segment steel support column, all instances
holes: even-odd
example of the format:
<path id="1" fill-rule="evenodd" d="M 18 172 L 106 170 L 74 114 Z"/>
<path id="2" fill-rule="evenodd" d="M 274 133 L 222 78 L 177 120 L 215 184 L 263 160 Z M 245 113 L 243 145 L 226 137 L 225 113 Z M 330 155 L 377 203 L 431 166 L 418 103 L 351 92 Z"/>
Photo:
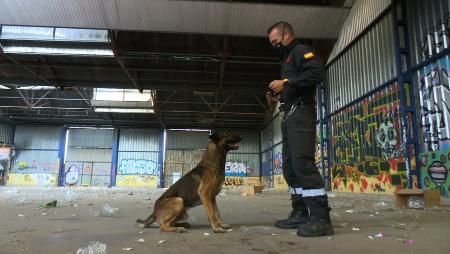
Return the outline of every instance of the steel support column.
<path id="1" fill-rule="evenodd" d="M 407 23 L 406 8 L 406 0 L 395 0 L 393 4 L 393 15 L 394 31 L 395 45 L 396 61 L 397 81 L 399 86 L 400 100 L 400 109 L 402 128 L 401 132 L 403 141 L 405 145 L 405 159 L 407 179 L 407 188 L 413 188 L 413 175 L 417 176 L 418 187 L 421 188 L 421 184 L 419 164 L 419 150 L 417 120 L 415 102 L 415 89 L 412 77 L 412 73 L 411 69 L 409 40 Z"/>

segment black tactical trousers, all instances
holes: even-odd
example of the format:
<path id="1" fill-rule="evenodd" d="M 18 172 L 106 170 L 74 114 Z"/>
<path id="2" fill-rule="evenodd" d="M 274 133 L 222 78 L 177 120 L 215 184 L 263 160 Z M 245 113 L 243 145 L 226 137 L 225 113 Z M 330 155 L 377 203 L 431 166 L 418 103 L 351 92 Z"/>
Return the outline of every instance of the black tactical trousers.
<path id="1" fill-rule="evenodd" d="M 316 126 L 316 111 L 314 103 L 307 104 L 299 103 L 295 110 L 290 109 L 286 109 L 282 123 L 282 133 L 283 137 L 282 141 L 283 147 L 282 153 L 283 157 L 283 171 L 284 177 L 291 189 L 291 194 L 303 194 L 303 197 L 309 197 L 326 195 L 324 188 L 324 183 L 318 169 L 315 164 Z"/>

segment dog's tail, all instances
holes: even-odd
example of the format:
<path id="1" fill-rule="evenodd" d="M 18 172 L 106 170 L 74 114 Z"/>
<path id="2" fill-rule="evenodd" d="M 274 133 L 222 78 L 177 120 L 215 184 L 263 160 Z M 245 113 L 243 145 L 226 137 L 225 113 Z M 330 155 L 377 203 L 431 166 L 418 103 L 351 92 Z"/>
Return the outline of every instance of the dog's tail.
<path id="1" fill-rule="evenodd" d="M 156 216 L 155 218 L 154 214 L 151 214 L 146 220 L 138 219 L 137 218 L 136 223 L 138 223 L 140 227 L 150 227 L 152 223 L 154 223 L 156 220 Z"/>

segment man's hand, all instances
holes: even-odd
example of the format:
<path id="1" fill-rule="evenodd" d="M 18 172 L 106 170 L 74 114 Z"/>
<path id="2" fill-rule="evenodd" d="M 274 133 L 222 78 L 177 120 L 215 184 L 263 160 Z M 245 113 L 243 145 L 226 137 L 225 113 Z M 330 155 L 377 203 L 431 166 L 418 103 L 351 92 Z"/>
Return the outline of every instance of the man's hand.
<path id="1" fill-rule="evenodd" d="M 284 80 L 275 80 L 270 83 L 269 88 L 277 94 L 281 93 L 283 91 L 285 82 Z"/>
<path id="2" fill-rule="evenodd" d="M 271 91 L 267 91 L 269 92 L 266 92 L 266 96 L 267 104 L 270 106 L 274 105 L 275 104 L 276 104 L 279 99 L 280 96 L 278 95 L 275 96 Z"/>

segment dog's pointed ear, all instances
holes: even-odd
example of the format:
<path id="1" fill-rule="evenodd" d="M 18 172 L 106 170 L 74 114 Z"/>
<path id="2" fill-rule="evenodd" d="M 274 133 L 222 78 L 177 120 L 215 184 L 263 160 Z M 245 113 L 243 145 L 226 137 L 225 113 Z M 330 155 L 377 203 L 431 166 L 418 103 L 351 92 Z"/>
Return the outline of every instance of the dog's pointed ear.
<path id="1" fill-rule="evenodd" d="M 214 133 L 210 135 L 209 138 L 210 139 L 214 142 L 217 143 L 219 140 L 219 135 L 218 133 Z"/>

